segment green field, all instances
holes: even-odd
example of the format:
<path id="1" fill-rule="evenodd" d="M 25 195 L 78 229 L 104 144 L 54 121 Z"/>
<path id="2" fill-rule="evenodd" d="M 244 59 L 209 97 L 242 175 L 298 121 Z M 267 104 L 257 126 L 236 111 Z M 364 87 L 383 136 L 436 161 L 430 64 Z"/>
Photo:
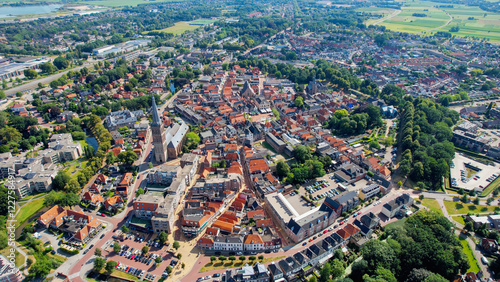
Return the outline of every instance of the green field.
<path id="1" fill-rule="evenodd" d="M 485 188 L 482 192 L 480 196 L 481 197 L 485 197 L 487 196 L 493 191 L 500 186 L 500 177 L 498 177 Z"/>
<path id="2" fill-rule="evenodd" d="M 199 25 L 190 25 L 189 22 L 176 22 L 174 26 L 159 30 L 154 30 L 157 31 L 168 33 L 171 33 L 175 35 L 178 35 L 184 33 L 185 31 L 192 30 L 196 29 L 200 27 Z"/>
<path id="3" fill-rule="evenodd" d="M 446 208 L 449 215 L 462 214 L 466 214 L 470 212 L 475 213 L 491 213 L 496 211 L 500 211 L 500 207 L 496 206 L 476 205 L 469 203 L 466 204 L 461 202 L 444 201 L 444 204 Z"/>
<path id="4" fill-rule="evenodd" d="M 453 216 L 453 218 L 452 216 L 453 220 L 463 225 L 465 225 L 465 222 L 463 216 Z"/>
<path id="5" fill-rule="evenodd" d="M 41 209 L 44 207 L 44 200 L 45 199 L 41 198 L 32 201 L 28 203 L 21 207 L 21 208 L 15 219 L 16 221 L 16 227 L 19 226 L 36 213 Z"/>
<path id="6" fill-rule="evenodd" d="M 75 1 L 72 1 L 71 4 L 86 5 L 94 5 L 110 7 L 132 6 L 136 6 L 140 4 L 148 4 L 166 2 L 171 2 L 177 0 L 150 0 L 152 1 L 144 0 L 100 0 L 90 1 L 79 0 Z M 62 3 L 62 1 L 58 0 L 33 0 L 29 3 Z M 13 3 L 24 2 L 26 1 L 20 0 L 0 0 L 0 4 Z"/>
<path id="7" fill-rule="evenodd" d="M 427 207 L 431 210 L 440 214 L 443 215 L 443 213 L 441 209 L 437 200 L 433 199 L 423 199 L 421 204 Z"/>
<path id="8" fill-rule="evenodd" d="M 451 27 L 456 26 L 460 27 L 459 31 L 451 34 L 461 37 L 468 37 L 483 38 L 495 42 L 500 42 L 500 14 L 481 10 L 479 7 L 453 4 L 453 8 L 436 7 L 442 5 L 451 5 L 446 3 L 439 3 L 424 1 L 410 1 L 404 0 L 401 12 L 397 15 L 378 24 L 384 26 L 391 30 L 396 31 L 414 33 L 432 34 L 438 31 L 449 31 Z M 373 7 L 359 8 L 357 11 L 371 13 L 375 15 L 382 15 L 385 17 L 394 11 L 393 9 Z M 428 17 L 414 17 L 412 13 L 424 13 Z M 378 18 L 366 20 L 367 25 L 377 22 Z"/>
<path id="9" fill-rule="evenodd" d="M 478 265 L 478 261 L 476 259 L 473 254 L 473 252 L 468 243 L 467 240 L 463 239 L 460 238 L 459 240 L 463 248 L 464 253 L 467 255 L 470 265 L 470 267 L 467 272 L 472 272 L 476 273 L 480 270 Z"/>

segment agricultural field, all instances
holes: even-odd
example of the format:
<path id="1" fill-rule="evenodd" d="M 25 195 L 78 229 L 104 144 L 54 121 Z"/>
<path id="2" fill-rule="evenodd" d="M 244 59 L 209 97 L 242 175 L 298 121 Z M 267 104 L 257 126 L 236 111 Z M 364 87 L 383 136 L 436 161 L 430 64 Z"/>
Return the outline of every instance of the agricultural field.
<path id="1" fill-rule="evenodd" d="M 185 32 L 186 31 L 193 30 L 198 28 L 202 26 L 200 25 L 190 25 L 189 22 L 176 22 L 174 26 L 159 30 L 154 30 L 156 31 L 168 33 L 171 33 L 175 35 L 179 35 Z"/>
<path id="2" fill-rule="evenodd" d="M 98 0 L 92 1 L 78 0 L 76 1 L 72 1 L 71 4 L 94 5 L 109 7 L 136 6 L 140 4 L 149 4 L 152 2 L 147 0 Z M 65 1 L 57 0 L 31 0 L 30 3 L 45 3 L 43 4 L 50 3 L 66 3 Z M 28 2 L 21 0 L 0 0 L 0 4 L 6 4 L 24 2 Z M 171 2 L 175 0 L 155 0 L 154 3 Z"/>
<path id="3" fill-rule="evenodd" d="M 459 31 L 451 34 L 461 37 L 468 37 L 483 38 L 495 42 L 500 42 L 500 14 L 481 10 L 479 7 L 453 4 L 453 7 L 438 7 L 441 6 L 449 6 L 449 3 L 439 3 L 423 1 L 404 1 L 401 11 L 392 17 L 382 21 L 378 18 L 369 19 L 364 23 L 382 25 L 391 30 L 411 33 L 432 34 L 438 31 L 449 31 L 451 27 L 459 26 Z M 385 8 L 367 7 L 358 9 L 356 11 L 371 13 L 375 15 L 383 15 L 383 17 L 388 17 L 397 10 Z M 425 17 L 417 17 L 413 16 L 414 13 L 428 15 Z"/>

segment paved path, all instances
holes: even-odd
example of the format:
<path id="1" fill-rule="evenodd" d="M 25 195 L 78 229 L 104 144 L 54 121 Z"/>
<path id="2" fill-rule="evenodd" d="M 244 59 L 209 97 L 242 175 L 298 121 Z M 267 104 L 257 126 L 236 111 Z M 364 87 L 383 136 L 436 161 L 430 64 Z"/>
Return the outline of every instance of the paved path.
<path id="1" fill-rule="evenodd" d="M 401 13 L 401 10 L 397 10 L 395 11 L 386 17 L 379 20 L 371 24 L 373 25 L 377 25 L 382 22 L 390 19 L 396 16 L 400 13 Z"/>
<path id="2" fill-rule="evenodd" d="M 444 24 L 438 27 L 423 31 L 421 31 L 421 33 L 430 32 L 435 31 L 433 30 L 437 30 L 446 26 L 450 24 L 453 19 L 453 17 L 447 12 L 443 10 L 440 10 L 446 13 L 449 17 L 449 20 Z"/>

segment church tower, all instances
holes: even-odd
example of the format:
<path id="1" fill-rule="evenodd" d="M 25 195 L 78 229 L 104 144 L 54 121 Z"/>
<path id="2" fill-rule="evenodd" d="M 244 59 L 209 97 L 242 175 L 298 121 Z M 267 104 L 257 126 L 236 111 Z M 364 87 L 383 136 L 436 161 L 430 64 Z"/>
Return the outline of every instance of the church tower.
<path id="1" fill-rule="evenodd" d="M 154 157 L 156 162 L 163 163 L 167 161 L 167 148 L 166 135 L 163 123 L 160 119 L 157 107 L 155 101 L 154 95 L 152 95 L 152 122 L 151 126 L 152 134 L 154 149 Z"/>

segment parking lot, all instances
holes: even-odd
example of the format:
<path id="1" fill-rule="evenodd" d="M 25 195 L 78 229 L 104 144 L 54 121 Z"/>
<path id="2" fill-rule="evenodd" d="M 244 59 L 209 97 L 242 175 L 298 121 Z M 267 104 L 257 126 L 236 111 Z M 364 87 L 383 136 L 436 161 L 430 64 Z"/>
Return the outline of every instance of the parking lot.
<path id="1" fill-rule="evenodd" d="M 146 235 L 134 232 L 127 234 L 122 242 L 118 237 L 116 237 L 106 243 L 103 247 L 103 255 L 109 260 L 113 260 L 119 263 L 117 269 L 138 277 L 147 281 L 155 281 L 161 278 L 164 274 L 168 266 L 174 267 L 180 267 L 180 263 L 175 256 L 176 254 L 174 249 L 172 249 L 170 245 L 163 245 L 152 239 L 153 235 Z M 113 244 L 119 244 L 121 248 L 121 252 L 115 253 L 113 250 Z M 149 251 L 144 255 L 141 250 L 144 246 L 149 246 Z M 155 260 L 157 256 L 163 260 L 157 268 Z"/>
<path id="2" fill-rule="evenodd" d="M 450 168 L 450 174 L 452 185 L 452 187 L 458 188 L 462 188 L 465 190 L 474 190 L 481 192 L 499 175 L 500 167 L 496 162 L 494 166 L 482 164 L 482 163 L 475 161 L 459 153 L 455 153 L 455 157 Z"/>

